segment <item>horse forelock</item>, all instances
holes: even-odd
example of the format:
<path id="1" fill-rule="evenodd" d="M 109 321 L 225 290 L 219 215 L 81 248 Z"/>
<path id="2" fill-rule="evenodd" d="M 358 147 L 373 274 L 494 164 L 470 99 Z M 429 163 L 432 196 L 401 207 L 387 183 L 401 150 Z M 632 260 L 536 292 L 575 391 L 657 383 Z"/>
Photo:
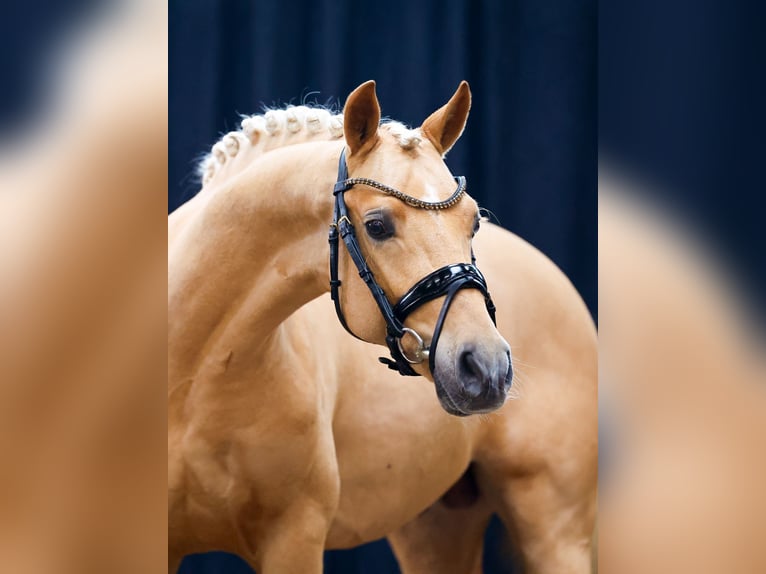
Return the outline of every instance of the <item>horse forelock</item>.
<path id="1" fill-rule="evenodd" d="M 300 105 L 266 109 L 264 113 L 243 117 L 239 130 L 226 133 L 199 162 L 196 171 L 203 186 L 207 185 L 220 171 L 225 164 L 230 163 L 248 149 L 257 149 L 262 153 L 272 150 L 309 141 L 334 140 L 343 138 L 343 113 L 336 113 L 333 109 L 321 106 Z M 421 143 L 423 137 L 419 128 L 412 129 L 401 123 L 390 119 L 384 119 L 381 123 L 381 131 L 389 133 L 402 148 L 408 150 L 413 149 Z M 243 162 L 242 168 L 248 164 Z"/>
<path id="2" fill-rule="evenodd" d="M 404 149 L 412 149 L 419 146 L 422 140 L 422 134 L 420 128 L 413 129 L 397 121 L 387 119 L 382 122 L 381 127 L 383 131 L 388 131 L 395 139 L 400 146 Z"/>

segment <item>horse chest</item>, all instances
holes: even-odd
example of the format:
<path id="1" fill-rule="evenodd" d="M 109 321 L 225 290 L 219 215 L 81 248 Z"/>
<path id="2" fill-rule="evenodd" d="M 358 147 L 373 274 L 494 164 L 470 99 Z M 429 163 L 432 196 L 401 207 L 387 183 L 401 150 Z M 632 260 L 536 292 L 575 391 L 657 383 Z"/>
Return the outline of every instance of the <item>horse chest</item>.
<path id="1" fill-rule="evenodd" d="M 333 428 L 341 487 L 339 506 L 328 539 L 328 546 L 332 548 L 348 547 L 384 536 L 409 521 L 440 498 L 463 474 L 471 460 L 475 422 L 448 416 L 435 401 L 433 389 L 427 381 L 407 382 L 397 377 L 391 385 L 378 384 L 366 385 L 357 383 L 354 389 L 344 389 L 344 398 L 336 412 Z"/>

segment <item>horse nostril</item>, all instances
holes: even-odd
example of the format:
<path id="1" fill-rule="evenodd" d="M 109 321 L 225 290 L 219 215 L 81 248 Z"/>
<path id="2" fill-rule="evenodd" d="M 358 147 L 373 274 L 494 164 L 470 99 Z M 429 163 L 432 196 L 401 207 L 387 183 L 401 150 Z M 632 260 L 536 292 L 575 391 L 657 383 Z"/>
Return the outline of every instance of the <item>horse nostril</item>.
<path id="1" fill-rule="evenodd" d="M 465 351 L 460 354 L 459 361 L 459 369 L 464 393 L 466 397 L 472 400 L 477 398 L 484 393 L 487 379 L 487 373 L 485 367 L 475 353 L 471 351 Z"/>
<path id="2" fill-rule="evenodd" d="M 481 377 L 481 370 L 472 351 L 465 351 L 461 354 L 459 363 L 460 365 L 461 375 L 464 377 Z"/>
<path id="3" fill-rule="evenodd" d="M 508 366 L 504 383 L 504 386 L 506 390 L 510 388 L 512 384 L 513 380 L 513 364 L 511 359 L 510 352 L 507 355 Z"/>

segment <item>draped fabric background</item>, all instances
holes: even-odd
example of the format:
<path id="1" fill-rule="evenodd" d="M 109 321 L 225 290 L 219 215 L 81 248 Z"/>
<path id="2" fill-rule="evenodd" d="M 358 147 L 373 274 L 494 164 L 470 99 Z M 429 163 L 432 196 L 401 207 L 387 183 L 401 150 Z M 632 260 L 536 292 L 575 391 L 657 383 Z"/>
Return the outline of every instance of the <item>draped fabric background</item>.
<path id="1" fill-rule="evenodd" d="M 238 128 L 241 114 L 260 112 L 263 105 L 299 104 L 305 101 L 340 105 L 351 90 L 365 80 L 374 79 L 384 115 L 415 126 L 449 99 L 462 78 L 470 82 L 474 102 L 466 130 L 446 161 L 454 173 L 467 175 L 470 194 L 495 214 L 499 223 L 536 245 L 566 272 L 595 314 L 596 301 L 596 0 L 456 0 L 452 1 L 268 0 L 171 0 L 169 7 L 169 136 L 169 210 L 174 209 L 198 190 L 194 175 L 195 162 L 224 132 Z M 328 553 L 326 573 L 381 574 L 398 571 L 384 541 L 350 551 Z M 243 573 L 249 571 L 240 560 L 219 553 L 186 559 L 183 574 Z M 490 530 L 485 559 L 486 572 L 513 572 L 498 522 Z"/>
<path id="2" fill-rule="evenodd" d="M 170 128 L 169 205 L 171 211 L 199 189 L 193 175 L 195 160 L 208 151 L 221 134 L 239 127 L 239 115 L 260 112 L 263 105 L 298 104 L 305 100 L 340 104 L 359 83 L 375 78 L 383 114 L 416 127 L 452 95 L 460 80 L 468 79 L 473 93 L 473 106 L 465 134 L 448 156 L 448 164 L 454 173 L 467 175 L 470 194 L 495 214 L 502 225 L 524 237 L 553 259 L 572 280 L 592 310 L 596 308 L 596 1 L 474 0 L 443 1 L 275 0 L 174 0 L 170 2 L 169 107 Z"/>

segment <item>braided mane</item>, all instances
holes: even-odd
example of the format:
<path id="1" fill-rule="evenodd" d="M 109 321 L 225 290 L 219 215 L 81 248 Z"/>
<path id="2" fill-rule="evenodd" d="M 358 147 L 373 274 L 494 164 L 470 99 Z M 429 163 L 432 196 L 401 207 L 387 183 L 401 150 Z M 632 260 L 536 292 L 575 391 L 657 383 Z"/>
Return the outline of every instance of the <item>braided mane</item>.
<path id="1" fill-rule="evenodd" d="M 204 157 L 198 165 L 197 172 L 204 187 L 227 176 L 237 173 L 251 163 L 253 159 L 271 150 L 303 142 L 340 139 L 343 135 L 343 115 L 321 106 L 311 106 L 301 105 L 275 109 L 268 109 L 265 113 L 244 117 L 239 130 L 227 133 L 213 146 L 211 152 Z M 422 137 L 419 129 L 411 129 L 401 123 L 386 119 L 381 125 L 382 129 L 392 134 L 404 149 L 411 149 L 419 145 Z"/>

